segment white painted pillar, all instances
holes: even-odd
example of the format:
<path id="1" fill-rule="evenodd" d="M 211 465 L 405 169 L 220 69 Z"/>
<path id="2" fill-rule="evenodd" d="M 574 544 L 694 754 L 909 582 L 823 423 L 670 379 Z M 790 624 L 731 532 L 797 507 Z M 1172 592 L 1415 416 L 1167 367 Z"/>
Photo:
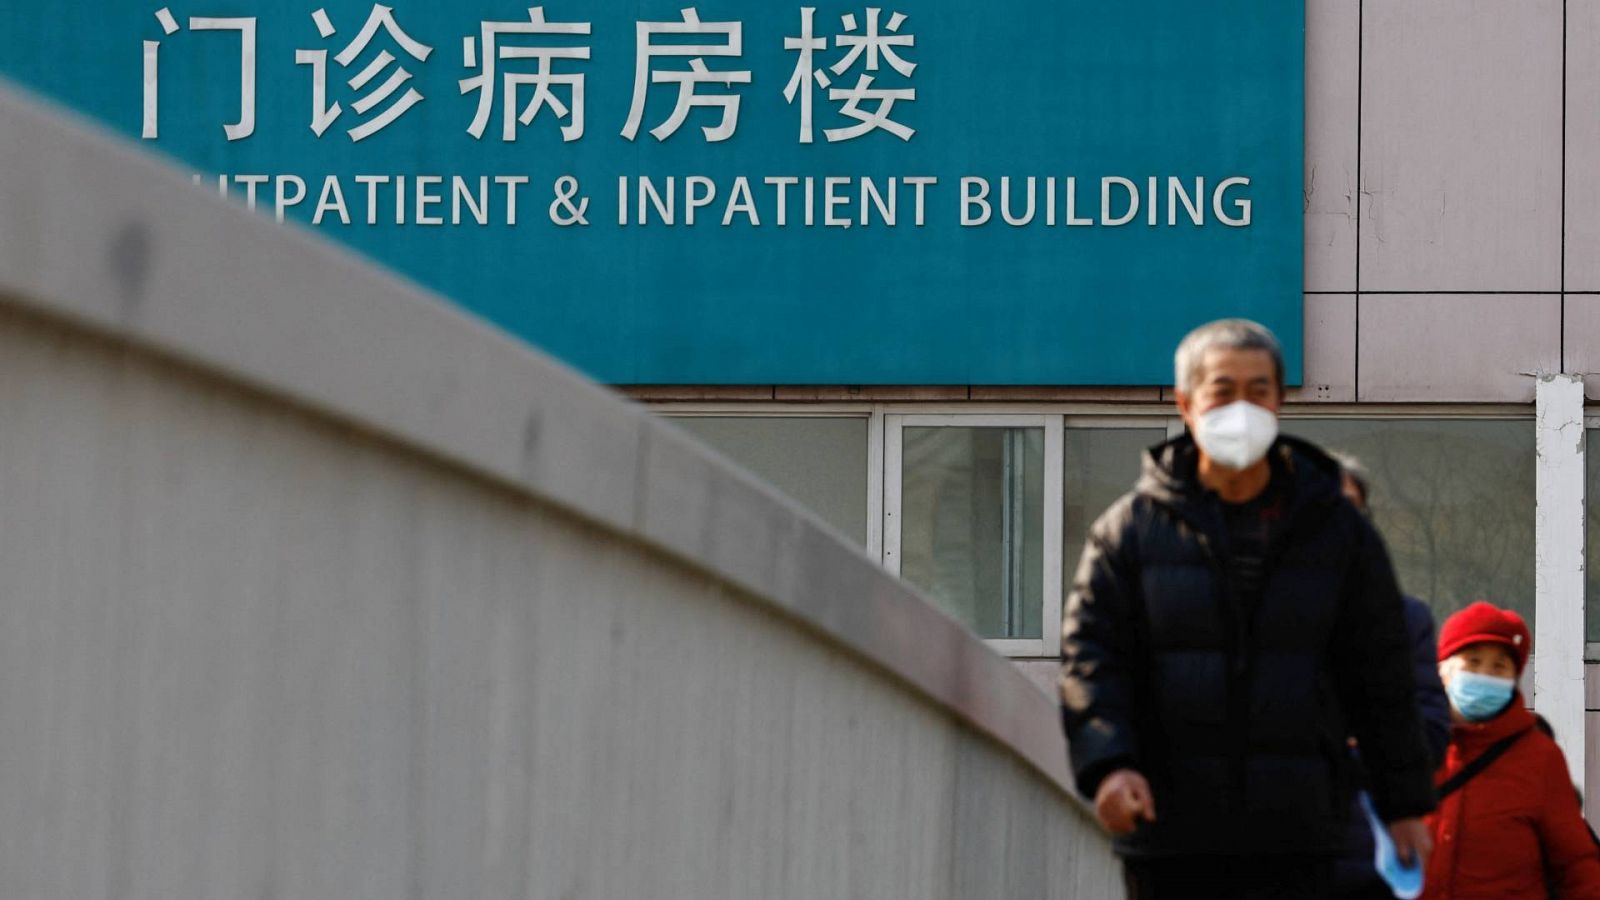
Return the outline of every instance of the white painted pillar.
<path id="1" fill-rule="evenodd" d="M 1535 579 L 1536 616 L 1534 640 L 1534 707 L 1552 724 L 1576 785 L 1583 787 L 1585 762 L 1584 613 L 1585 490 L 1584 387 L 1581 375 L 1557 374 L 1540 376 L 1536 387 L 1536 546 Z"/>

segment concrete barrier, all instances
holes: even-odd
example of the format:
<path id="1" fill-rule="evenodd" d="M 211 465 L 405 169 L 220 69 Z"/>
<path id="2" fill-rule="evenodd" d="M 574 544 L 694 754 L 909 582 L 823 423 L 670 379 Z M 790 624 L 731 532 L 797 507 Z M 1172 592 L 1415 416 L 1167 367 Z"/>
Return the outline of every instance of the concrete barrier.
<path id="1" fill-rule="evenodd" d="M 0 86 L 0 896 L 84 898 L 969 898 L 1107 897 L 1116 876 L 1108 847 L 1069 792 L 1056 710 L 1019 672 L 819 523 L 662 421 L 407 284 L 300 232 L 224 203 L 168 168 Z"/>

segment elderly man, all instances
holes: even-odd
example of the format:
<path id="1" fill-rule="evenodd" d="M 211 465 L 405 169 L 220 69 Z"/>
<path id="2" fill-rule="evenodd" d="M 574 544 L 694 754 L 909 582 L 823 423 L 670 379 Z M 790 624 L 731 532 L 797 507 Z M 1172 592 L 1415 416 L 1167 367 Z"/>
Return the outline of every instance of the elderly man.
<path id="1" fill-rule="evenodd" d="M 1102 515 L 1090 532 L 1063 618 L 1062 712 L 1077 787 L 1094 802 L 1101 825 L 1115 836 L 1129 897 L 1305 898 L 1326 895 L 1359 778 L 1345 749 L 1350 734 L 1359 740 L 1365 783 L 1403 859 L 1422 861 L 1432 848 L 1421 818 L 1433 805 L 1429 758 L 1421 735 L 1399 590 L 1382 542 L 1367 520 L 1342 498 L 1340 466 L 1311 444 L 1277 435 L 1277 415 L 1284 392 L 1282 352 L 1271 333 L 1253 321 L 1221 320 L 1194 330 L 1176 353 L 1176 400 L 1189 433 L 1148 450 L 1138 485 Z"/>

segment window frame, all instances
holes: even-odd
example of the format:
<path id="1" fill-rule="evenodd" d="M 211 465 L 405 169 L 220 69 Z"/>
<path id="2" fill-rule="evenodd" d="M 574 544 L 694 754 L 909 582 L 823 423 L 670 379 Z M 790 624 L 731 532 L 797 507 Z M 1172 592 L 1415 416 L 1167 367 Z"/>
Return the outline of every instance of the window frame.
<path id="1" fill-rule="evenodd" d="M 1491 421 L 1527 421 L 1535 431 L 1535 449 L 1533 461 L 1536 479 L 1541 477 L 1539 470 L 1541 463 L 1537 448 L 1539 423 L 1534 404 L 1400 404 L 1382 407 L 1365 406 L 1358 404 L 1329 404 L 1327 409 L 1314 404 L 1287 405 L 1279 412 L 1282 421 L 1327 419 L 1415 421 L 1424 420 Z M 1600 644 L 1585 644 L 1585 662 L 1600 661 Z M 1523 675 L 1521 682 L 1531 701 L 1533 694 L 1532 664 L 1530 659 L 1530 667 Z M 1534 596 L 1534 622 L 1539 620 L 1545 600 L 1541 591 L 1536 588 Z M 1600 423 L 1600 415 L 1591 417 L 1586 414 L 1584 422 Z M 1539 545 L 1536 531 L 1533 549 L 1537 560 Z M 1443 622 L 1435 622 L 1435 628 Z"/>
<path id="2" fill-rule="evenodd" d="M 1169 439 L 1183 434 L 1184 425 L 1169 399 L 1158 402 L 1054 402 L 898 401 L 894 402 L 672 401 L 645 403 L 651 411 L 666 417 L 817 418 L 863 418 L 867 420 L 867 555 L 899 576 L 900 509 L 903 460 L 902 430 L 906 427 L 1039 427 L 1045 434 L 1044 483 L 1042 637 L 1038 639 L 985 639 L 994 651 L 1019 660 L 1059 658 L 1061 614 L 1067 588 L 1067 567 L 1076 563 L 1075 554 L 1063 546 L 1065 509 L 1064 441 L 1066 429 L 1164 429 Z M 1536 420 L 1533 404 L 1374 404 L 1289 402 L 1279 410 L 1284 422 L 1304 419 L 1409 420 L 1425 419 L 1490 420 Z M 1585 428 L 1600 428 L 1599 410 L 1585 416 Z M 1589 644 L 1585 658 L 1600 662 L 1600 644 Z"/>
<path id="3" fill-rule="evenodd" d="M 886 413 L 885 426 L 882 565 L 898 578 L 901 564 L 903 461 L 903 432 L 905 428 L 1039 428 L 1044 434 L 1042 495 L 1043 499 L 1042 545 L 1041 638 L 985 638 L 986 643 L 997 652 L 1010 657 L 1043 657 L 1059 655 L 1061 622 L 1061 576 L 1064 505 L 1053 498 L 1060 498 L 1064 487 L 1062 416 L 1045 414 L 996 413 L 917 413 Z"/>
<path id="4" fill-rule="evenodd" d="M 710 403 L 690 402 L 666 402 L 644 404 L 654 413 L 668 419 L 679 418 L 840 418 L 867 419 L 867 455 L 866 552 L 873 560 L 881 562 L 883 517 L 883 414 L 877 407 L 860 404 L 787 404 L 740 402 L 735 401 Z"/>

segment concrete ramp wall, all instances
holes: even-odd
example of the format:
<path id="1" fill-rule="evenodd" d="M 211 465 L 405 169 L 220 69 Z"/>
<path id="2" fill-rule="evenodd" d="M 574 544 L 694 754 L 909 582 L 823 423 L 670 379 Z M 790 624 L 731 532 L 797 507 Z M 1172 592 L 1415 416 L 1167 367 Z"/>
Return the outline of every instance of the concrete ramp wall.
<path id="1" fill-rule="evenodd" d="M 1004 661 L 814 520 L 649 414 L 410 286 L 300 232 L 225 204 L 161 165 L 0 87 L 0 896 L 22 898 L 550 898 L 554 900 L 661 898 L 1104 898 L 1117 880 L 1108 847 L 1069 792 L 1054 704 Z"/>

